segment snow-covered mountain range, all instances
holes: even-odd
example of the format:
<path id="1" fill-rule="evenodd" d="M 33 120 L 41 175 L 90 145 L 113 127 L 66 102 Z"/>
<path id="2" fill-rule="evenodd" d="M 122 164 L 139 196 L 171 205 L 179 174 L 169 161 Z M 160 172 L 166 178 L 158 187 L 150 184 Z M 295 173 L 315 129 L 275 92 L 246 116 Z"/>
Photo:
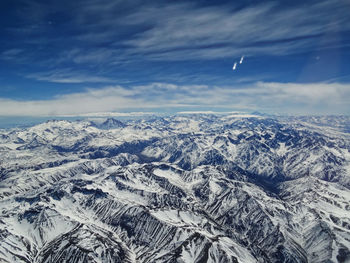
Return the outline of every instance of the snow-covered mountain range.
<path id="1" fill-rule="evenodd" d="M 350 117 L 281 117 L 197 114 L 126 121 L 111 119 L 103 121 L 50 121 L 29 128 L 0 130 L 0 262 L 224 262 L 252 263 L 257 262 L 350 262 Z"/>

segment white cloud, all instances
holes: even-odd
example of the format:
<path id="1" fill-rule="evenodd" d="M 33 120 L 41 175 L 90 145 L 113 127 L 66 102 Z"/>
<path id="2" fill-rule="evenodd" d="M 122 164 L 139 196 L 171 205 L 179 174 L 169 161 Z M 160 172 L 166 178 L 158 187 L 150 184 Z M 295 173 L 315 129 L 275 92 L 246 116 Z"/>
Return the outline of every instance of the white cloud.
<path id="1" fill-rule="evenodd" d="M 131 107 L 135 103 L 139 103 L 142 102 L 134 99 L 128 99 L 127 96 L 131 93 L 127 90 L 120 87 L 107 87 L 100 90 L 88 90 L 84 92 L 71 94 L 57 97 L 53 99 L 49 100 L 16 101 L 15 100 L 3 99 L 0 100 L 0 115 L 30 115 L 28 116 L 69 115 L 80 114 L 94 112 L 104 112 Z"/>
<path id="2" fill-rule="evenodd" d="M 255 84 L 236 87 L 222 86 L 190 85 L 178 85 L 162 83 L 155 83 L 148 85 L 125 88 L 120 86 L 109 86 L 102 89 L 89 89 L 84 92 L 64 95 L 56 97 L 50 100 L 41 100 L 19 101 L 2 98 L 0 102 L 0 116 L 56 116 L 100 114 L 122 111 L 142 111 L 146 109 L 156 111 L 172 108 L 176 111 L 187 109 L 194 111 L 201 111 L 214 108 L 232 110 L 241 109 L 280 113 L 321 114 L 349 114 L 350 84 L 330 83 L 313 83 L 309 84 L 293 83 L 257 82 Z"/>
<path id="3" fill-rule="evenodd" d="M 345 102 L 350 98 L 350 84 L 330 83 L 281 83 L 269 82 L 271 83 L 258 82 L 257 87 L 267 91 L 271 94 L 274 94 L 275 97 L 284 100 L 286 100 L 311 104 L 317 104 L 321 103 L 328 104 L 335 104 Z"/>

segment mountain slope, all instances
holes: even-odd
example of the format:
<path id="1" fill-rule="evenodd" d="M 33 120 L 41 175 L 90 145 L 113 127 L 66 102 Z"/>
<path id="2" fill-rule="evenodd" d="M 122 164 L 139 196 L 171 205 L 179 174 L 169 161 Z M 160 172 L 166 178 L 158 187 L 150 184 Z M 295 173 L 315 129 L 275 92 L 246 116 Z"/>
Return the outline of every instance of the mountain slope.
<path id="1" fill-rule="evenodd" d="M 2 130 L 0 136 L 0 261 L 11 262 L 350 262 L 350 136 L 344 128 L 350 120 L 343 117 L 329 119 L 324 117 L 276 118 L 235 116 L 193 115 L 121 122 L 110 118 L 100 124 L 86 121 L 73 122 L 63 121 L 52 121 L 24 129 Z"/>

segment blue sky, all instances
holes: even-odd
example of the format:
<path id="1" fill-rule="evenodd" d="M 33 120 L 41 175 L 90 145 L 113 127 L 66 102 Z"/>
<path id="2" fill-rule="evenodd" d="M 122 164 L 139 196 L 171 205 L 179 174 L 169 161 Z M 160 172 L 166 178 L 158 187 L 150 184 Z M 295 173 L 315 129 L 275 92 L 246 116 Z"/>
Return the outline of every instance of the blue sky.
<path id="1" fill-rule="evenodd" d="M 0 4 L 0 116 L 67 116 L 114 112 L 167 112 L 172 113 L 180 111 L 257 111 L 281 114 L 350 114 L 350 2 L 346 0 L 306 1 L 141 1 L 82 0 L 72 1 L 2 0 Z M 231 69 L 236 61 L 238 65 L 235 71 Z M 238 63 L 243 55 L 243 64 Z"/>

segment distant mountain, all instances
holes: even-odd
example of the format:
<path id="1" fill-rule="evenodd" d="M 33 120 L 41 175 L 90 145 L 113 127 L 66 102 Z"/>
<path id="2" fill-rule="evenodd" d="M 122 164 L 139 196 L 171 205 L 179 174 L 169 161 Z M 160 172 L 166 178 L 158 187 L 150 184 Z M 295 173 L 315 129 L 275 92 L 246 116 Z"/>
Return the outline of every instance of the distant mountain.
<path id="1" fill-rule="evenodd" d="M 88 121 L 51 121 L 27 128 L 0 130 L 0 262 L 213 262 L 316 262 L 350 262 L 350 132 L 350 118 L 342 116 L 321 117 L 269 117 L 256 114 L 240 115 L 189 114 L 185 115 L 122 122 L 111 118 L 99 123 Z"/>
<path id="2" fill-rule="evenodd" d="M 124 128 L 126 125 L 122 122 L 116 119 L 112 118 L 107 118 L 104 122 L 100 123 L 94 122 L 92 122 L 92 126 L 93 125 L 98 128 L 103 129 L 109 129 Z"/>

